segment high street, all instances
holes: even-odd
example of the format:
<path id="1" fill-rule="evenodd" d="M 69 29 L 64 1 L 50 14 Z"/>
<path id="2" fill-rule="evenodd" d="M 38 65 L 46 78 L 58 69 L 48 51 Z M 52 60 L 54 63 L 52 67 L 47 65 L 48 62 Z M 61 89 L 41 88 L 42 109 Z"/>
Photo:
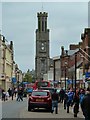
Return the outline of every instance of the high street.
<path id="1" fill-rule="evenodd" d="M 26 100 L 25 98 L 23 102 L 20 102 L 16 101 L 15 97 L 13 101 L 11 99 L 8 101 L 2 102 L 2 118 L 19 118 L 20 114 L 20 111 L 24 108 L 25 108 L 27 104 Z"/>
<path id="2" fill-rule="evenodd" d="M 64 104 L 60 103 L 59 104 L 58 114 L 53 113 L 52 115 L 52 113 L 45 111 L 47 110 L 39 109 L 39 110 L 37 109 L 33 111 L 29 112 L 27 110 L 27 98 L 24 98 L 24 101 L 18 102 L 17 102 L 15 98 L 13 101 L 11 100 L 4 102 L 2 102 L 2 117 L 5 118 L 74 118 L 72 110 L 72 107 L 70 107 L 70 113 L 67 113 L 66 110 L 63 109 L 63 105 Z M 78 114 L 78 118 L 84 118 L 82 114 L 81 109 L 80 112 Z"/>

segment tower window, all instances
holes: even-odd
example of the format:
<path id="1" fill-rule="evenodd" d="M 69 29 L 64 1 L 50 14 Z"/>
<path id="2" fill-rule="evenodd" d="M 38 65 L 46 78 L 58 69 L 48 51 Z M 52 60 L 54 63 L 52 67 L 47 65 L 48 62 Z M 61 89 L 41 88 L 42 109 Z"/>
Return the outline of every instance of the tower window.
<path id="1" fill-rule="evenodd" d="M 44 71 L 45 67 L 45 60 L 41 60 L 41 71 Z"/>
<path id="2" fill-rule="evenodd" d="M 42 31 L 44 31 L 44 21 L 42 21 Z"/>
<path id="3" fill-rule="evenodd" d="M 38 29 L 40 32 L 40 21 L 38 21 Z"/>
<path id="4" fill-rule="evenodd" d="M 47 28 L 47 21 L 45 21 L 45 31 Z"/>

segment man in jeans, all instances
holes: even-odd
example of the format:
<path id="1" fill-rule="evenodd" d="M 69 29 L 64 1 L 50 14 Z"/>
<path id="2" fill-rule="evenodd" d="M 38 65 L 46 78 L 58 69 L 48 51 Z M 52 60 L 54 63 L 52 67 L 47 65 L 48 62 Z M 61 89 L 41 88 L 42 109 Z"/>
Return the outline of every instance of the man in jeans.
<path id="1" fill-rule="evenodd" d="M 90 88 L 88 87 L 85 95 L 83 99 L 82 98 L 81 107 L 82 111 L 85 118 L 85 120 L 90 120 Z"/>
<path id="2" fill-rule="evenodd" d="M 17 101 L 21 101 L 19 100 L 23 101 L 23 92 L 22 88 L 19 88 L 18 91 Z"/>
<path id="3" fill-rule="evenodd" d="M 58 90 L 55 89 L 54 93 L 52 95 L 52 109 L 51 113 L 53 113 L 54 112 L 54 108 L 55 108 L 55 113 L 58 114 L 58 100 L 59 98 L 58 93 L 55 92 Z"/>
<path id="4" fill-rule="evenodd" d="M 74 94 L 72 90 L 71 88 L 67 94 L 68 95 L 67 106 L 67 113 L 69 113 L 69 106 L 72 105 L 73 98 Z"/>

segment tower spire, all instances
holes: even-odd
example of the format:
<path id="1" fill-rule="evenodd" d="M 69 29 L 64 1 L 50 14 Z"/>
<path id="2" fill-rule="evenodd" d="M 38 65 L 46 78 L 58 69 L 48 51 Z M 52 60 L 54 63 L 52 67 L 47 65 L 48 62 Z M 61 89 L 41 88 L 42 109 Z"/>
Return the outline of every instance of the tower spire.
<path id="1" fill-rule="evenodd" d="M 43 1 L 42 4 L 42 10 L 41 10 L 43 13 Z"/>

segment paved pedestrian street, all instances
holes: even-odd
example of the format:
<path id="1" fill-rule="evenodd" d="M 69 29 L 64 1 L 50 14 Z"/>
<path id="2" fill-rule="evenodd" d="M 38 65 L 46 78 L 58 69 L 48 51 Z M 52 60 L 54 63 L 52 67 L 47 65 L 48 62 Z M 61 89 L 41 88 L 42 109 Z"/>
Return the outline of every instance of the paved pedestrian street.
<path id="1" fill-rule="evenodd" d="M 22 110 L 20 114 L 20 118 L 74 118 L 72 107 L 70 107 L 70 112 L 69 113 L 65 112 L 67 111 L 63 109 L 63 104 L 61 103 L 59 103 L 58 114 L 48 112 L 42 109 L 37 110 L 39 109 L 29 112 L 27 111 L 27 107 L 24 107 L 26 108 Z M 84 118 L 82 113 L 81 110 L 81 108 L 79 114 L 78 112 L 78 117 L 76 118 Z"/>
<path id="2" fill-rule="evenodd" d="M 66 111 L 63 107 L 63 104 L 61 103 L 59 103 L 58 112 L 58 114 L 52 113 L 49 112 L 44 109 L 36 109 L 29 112 L 28 113 L 27 106 L 27 98 L 24 98 L 24 101 L 19 102 L 14 98 L 13 102 L 11 99 L 7 101 L 3 102 L 2 103 L 2 117 L 4 118 L 8 118 L 8 119 L 4 119 L 7 120 L 10 118 L 12 119 L 9 119 L 12 120 L 14 119 L 15 120 L 15 118 L 21 118 L 20 120 L 22 120 L 22 118 L 29 118 L 29 119 L 32 118 L 31 120 L 35 120 L 35 118 L 46 118 L 46 120 L 48 120 L 48 118 L 51 118 L 53 120 L 52 118 L 57 118 L 57 119 L 58 120 L 58 118 L 67 118 L 69 119 L 67 120 L 71 120 L 68 118 L 72 118 L 75 120 L 77 119 L 75 118 L 74 119 L 73 110 L 71 106 L 70 108 L 70 112 L 68 114 Z M 79 120 L 80 117 L 80 120 L 82 120 L 84 117 L 80 108 L 79 111 L 77 118 Z"/>

